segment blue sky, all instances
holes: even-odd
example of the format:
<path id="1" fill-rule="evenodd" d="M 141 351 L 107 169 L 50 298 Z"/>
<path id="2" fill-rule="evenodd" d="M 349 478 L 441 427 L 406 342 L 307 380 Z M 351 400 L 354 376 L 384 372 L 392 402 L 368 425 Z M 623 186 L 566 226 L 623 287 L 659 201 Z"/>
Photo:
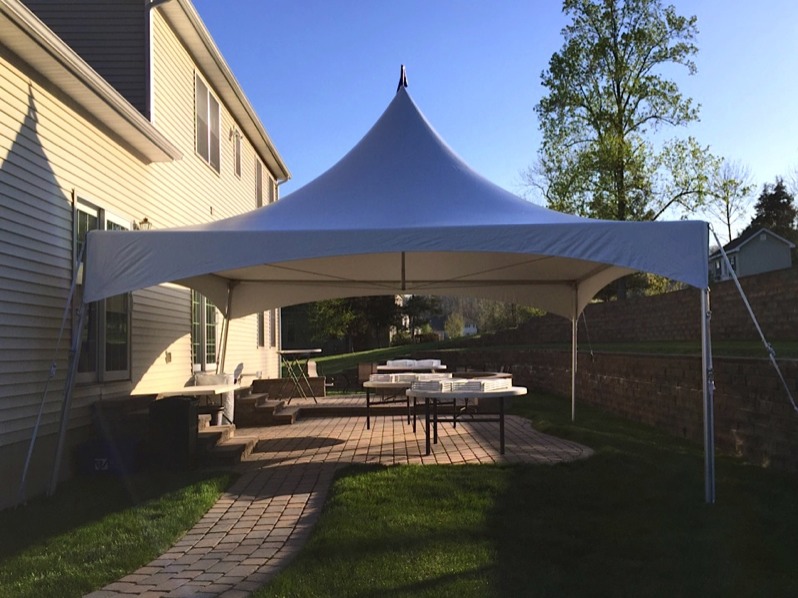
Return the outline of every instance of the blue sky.
<path id="1" fill-rule="evenodd" d="M 195 6 L 292 173 L 292 179 L 282 187 L 281 196 L 298 188 L 328 169 L 362 137 L 387 106 L 395 92 L 401 63 L 406 65 L 411 96 L 441 136 L 475 171 L 516 194 L 521 191 L 520 172 L 534 162 L 540 139 L 534 107 L 544 92 L 539 78 L 553 53 L 562 47 L 561 29 L 566 23 L 559 0 L 370 0 L 194 0 Z M 798 164 L 798 3 L 793 0 L 679 0 L 672 2 L 680 13 L 698 16 L 698 74 L 689 77 L 684 69 L 673 75 L 683 93 L 701 104 L 701 121 L 671 133 L 675 136 L 693 135 L 712 152 L 748 166 L 757 189 L 777 176 L 790 177 Z"/>

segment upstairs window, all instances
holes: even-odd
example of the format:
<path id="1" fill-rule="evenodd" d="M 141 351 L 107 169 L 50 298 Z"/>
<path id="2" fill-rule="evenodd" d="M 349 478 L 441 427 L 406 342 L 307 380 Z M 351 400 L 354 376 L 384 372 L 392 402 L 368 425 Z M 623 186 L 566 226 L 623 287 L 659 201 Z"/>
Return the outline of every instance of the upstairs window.
<path id="1" fill-rule="evenodd" d="M 234 134 L 234 168 L 236 176 L 240 178 L 241 174 L 241 147 L 242 145 L 241 140 L 242 136 L 240 132 L 236 130 Z"/>
<path id="2" fill-rule="evenodd" d="M 220 105 L 199 75 L 195 75 L 195 102 L 196 124 L 196 152 L 215 170 L 220 173 Z"/>

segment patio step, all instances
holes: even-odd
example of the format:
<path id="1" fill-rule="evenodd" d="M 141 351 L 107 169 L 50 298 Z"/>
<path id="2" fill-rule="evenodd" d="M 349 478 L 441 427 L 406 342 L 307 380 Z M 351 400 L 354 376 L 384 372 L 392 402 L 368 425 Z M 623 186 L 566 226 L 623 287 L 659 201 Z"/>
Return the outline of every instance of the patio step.
<path id="1" fill-rule="evenodd" d="M 235 420 L 239 427 L 260 427 L 293 424 L 299 416 L 301 407 L 289 406 L 287 400 L 277 399 L 270 399 L 267 393 L 259 394 L 237 398 L 236 403 Z"/>
<path id="2" fill-rule="evenodd" d="M 271 418 L 272 423 L 267 425 L 290 425 L 294 423 L 301 413 L 301 408 L 297 406 L 287 406 L 274 413 Z"/>
<path id="3" fill-rule="evenodd" d="M 198 431 L 197 446 L 197 450 L 199 454 L 207 453 L 218 445 L 234 437 L 235 433 L 235 425 L 218 425 L 216 426 L 209 426 Z"/>
<path id="4" fill-rule="evenodd" d="M 202 457 L 202 462 L 204 465 L 217 466 L 233 466 L 239 463 L 253 451 L 257 443 L 257 438 L 251 437 L 232 437 L 216 445 L 208 451 Z"/>

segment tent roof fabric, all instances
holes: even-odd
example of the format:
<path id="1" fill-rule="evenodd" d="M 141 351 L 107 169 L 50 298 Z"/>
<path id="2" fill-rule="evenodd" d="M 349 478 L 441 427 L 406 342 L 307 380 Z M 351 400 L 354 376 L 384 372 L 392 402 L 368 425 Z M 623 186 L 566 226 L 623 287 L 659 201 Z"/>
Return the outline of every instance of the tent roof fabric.
<path id="1" fill-rule="evenodd" d="M 145 231 L 90 231 L 85 274 L 84 301 L 94 300 L 166 282 L 176 282 L 198 290 L 224 309 L 230 297 L 228 317 L 237 317 L 276 307 L 336 297 L 395 294 L 467 295 L 533 305 L 573 319 L 602 287 L 618 278 L 635 271 L 651 272 L 704 289 L 708 280 L 708 225 L 699 221 L 657 222 L 621 222 L 586 219 L 549 210 L 509 193 L 474 172 L 442 140 L 419 111 L 406 89 L 401 86 L 385 111 L 365 137 L 334 166 L 314 180 L 276 203 L 224 220 L 185 228 Z"/>

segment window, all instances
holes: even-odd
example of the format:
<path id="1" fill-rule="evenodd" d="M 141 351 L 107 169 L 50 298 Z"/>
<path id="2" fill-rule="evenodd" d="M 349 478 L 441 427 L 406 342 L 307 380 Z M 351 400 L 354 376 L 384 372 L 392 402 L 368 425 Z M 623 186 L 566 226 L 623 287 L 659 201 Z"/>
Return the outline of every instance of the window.
<path id="1" fill-rule="evenodd" d="M 265 347 L 265 319 L 264 312 L 257 312 L 257 347 Z"/>
<path id="2" fill-rule="evenodd" d="M 191 298 L 192 305 L 191 312 L 191 327 L 192 361 L 194 371 L 206 371 L 215 370 L 216 366 L 217 343 L 216 336 L 216 307 L 212 302 L 196 291 L 191 291 Z"/>
<path id="3" fill-rule="evenodd" d="M 130 379 L 130 347 L 131 329 L 130 325 L 132 298 L 131 294 L 127 293 L 89 304 L 85 327 L 81 332 L 81 351 L 78 363 L 78 382 L 101 382 Z M 88 231 L 97 229 L 114 230 L 129 230 L 127 223 L 84 201 L 78 200 L 75 213 L 75 247 L 78 255 L 85 242 Z M 76 297 L 76 306 L 81 302 L 80 288 Z"/>
<path id="4" fill-rule="evenodd" d="M 277 347 L 278 333 L 277 327 L 278 315 L 278 309 L 273 309 L 269 311 L 269 345 L 272 349 Z"/>
<path id="5" fill-rule="evenodd" d="M 277 201 L 277 187 L 276 182 L 271 179 L 271 176 L 269 179 L 269 203 L 273 203 L 273 202 Z"/>
<path id="6" fill-rule="evenodd" d="M 236 130 L 234 134 L 234 167 L 236 176 L 240 178 L 241 174 L 241 133 Z"/>
<path id="7" fill-rule="evenodd" d="M 220 173 L 220 107 L 219 103 L 199 76 L 195 74 L 195 101 L 196 123 L 196 152 L 215 170 Z"/>

